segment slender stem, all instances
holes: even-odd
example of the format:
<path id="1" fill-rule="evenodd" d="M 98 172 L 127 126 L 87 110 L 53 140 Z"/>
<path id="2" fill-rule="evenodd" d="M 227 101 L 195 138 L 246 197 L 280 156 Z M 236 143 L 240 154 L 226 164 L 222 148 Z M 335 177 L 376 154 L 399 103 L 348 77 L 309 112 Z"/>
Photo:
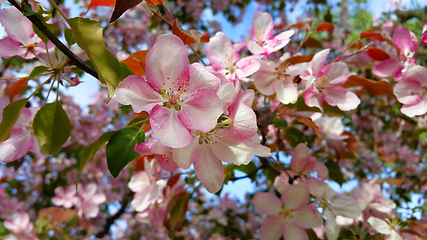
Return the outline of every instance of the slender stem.
<path id="1" fill-rule="evenodd" d="M 190 43 L 189 45 L 188 45 L 195 55 L 197 56 L 204 66 L 206 66 L 206 64 L 201 57 L 197 52 L 191 45 Z"/>
<path id="2" fill-rule="evenodd" d="M 336 62 L 340 60 L 343 54 L 347 51 L 354 45 L 359 42 L 360 42 L 360 38 L 358 39 L 352 43 L 339 54 L 339 56 L 332 62 Z"/>
<path id="3" fill-rule="evenodd" d="M 71 60 L 71 62 L 87 73 L 98 79 L 98 75 L 96 71 L 85 63 L 79 58 L 70 50 L 49 30 L 47 28 L 44 24 L 44 23 L 39 20 L 36 15 L 32 15 L 30 16 L 26 16 L 47 38 Z M 15 0 L 6 0 L 10 3 L 23 13 L 24 13 L 23 9 L 21 7 Z"/>
<path id="4" fill-rule="evenodd" d="M 175 21 L 175 19 L 173 15 L 166 6 L 162 0 L 161 6 L 162 5 L 166 12 L 168 14 L 172 21 Z"/>
<path id="5" fill-rule="evenodd" d="M 121 217 L 122 214 L 125 213 L 125 210 L 130 201 L 131 198 L 132 200 L 134 193 L 130 191 L 123 197 L 123 199 L 121 203 L 121 207 L 118 212 L 114 215 L 107 218 L 106 223 L 104 226 L 103 230 L 102 230 L 95 235 L 98 238 L 103 238 L 107 233 L 108 235 L 111 226 L 115 221 L 116 220 Z"/>
<path id="6" fill-rule="evenodd" d="M 172 27 L 174 25 L 162 16 L 153 10 L 152 9 L 152 13 L 164 21 L 169 25 Z"/>

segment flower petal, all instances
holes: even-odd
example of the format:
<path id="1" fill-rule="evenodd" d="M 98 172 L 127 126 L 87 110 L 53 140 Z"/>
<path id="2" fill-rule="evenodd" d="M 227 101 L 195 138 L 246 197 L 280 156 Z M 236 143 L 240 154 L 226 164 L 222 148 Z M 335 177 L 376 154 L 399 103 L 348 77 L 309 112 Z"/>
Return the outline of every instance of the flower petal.
<path id="1" fill-rule="evenodd" d="M 19 10 L 14 7 L 8 7 L 0 10 L 0 23 L 2 24 L 10 38 L 16 41 L 21 42 L 24 46 L 28 45 L 28 40 L 34 36 L 34 32 L 32 27 L 32 23 L 26 18 L 23 15 Z"/>
<path id="2" fill-rule="evenodd" d="M 116 97 L 119 102 L 126 105 L 130 104 L 134 112 L 138 113 L 144 110 L 150 113 L 153 107 L 159 104 L 162 104 L 164 100 L 161 95 L 152 88 L 148 84 L 142 76 L 131 75 L 123 80 L 119 85 L 116 90 Z"/>
<path id="3" fill-rule="evenodd" d="M 176 90 L 177 86 L 179 87 L 184 86 L 184 83 L 189 80 L 189 66 L 188 52 L 180 38 L 174 35 L 168 34 L 163 34 L 158 37 L 153 47 L 151 48 L 146 57 L 146 76 L 147 80 L 154 88 L 156 90 L 164 89 L 169 90 L 169 88 Z"/>
<path id="4" fill-rule="evenodd" d="M 370 216 L 372 217 L 369 217 L 368 222 L 376 231 L 382 234 L 389 235 L 393 231 L 391 228 L 385 221 L 375 217 Z"/>
<path id="5" fill-rule="evenodd" d="M 284 104 L 286 104 L 295 103 L 298 99 L 298 89 L 293 82 L 288 81 L 284 80 L 285 81 L 279 81 L 279 82 L 276 86 L 275 90 L 277 95 L 277 99 Z"/>
<path id="6" fill-rule="evenodd" d="M 18 55 L 21 55 L 26 53 L 26 49 L 21 47 L 21 45 L 16 41 L 12 39 L 1 39 L 0 42 L 0 57 L 10 57 Z"/>
<path id="7" fill-rule="evenodd" d="M 279 240 L 282 235 L 281 231 L 281 227 L 282 221 L 281 221 L 279 216 L 268 216 L 261 225 L 259 230 L 259 234 L 260 240 Z"/>
<path id="8" fill-rule="evenodd" d="M 215 193 L 220 190 L 223 185 L 224 179 L 224 168 L 221 161 L 210 151 L 210 146 L 206 145 L 203 145 L 200 157 L 197 161 L 194 162 L 194 169 L 197 176 L 200 181 L 207 191 L 211 193 Z"/>
<path id="9" fill-rule="evenodd" d="M 427 111 L 427 96 L 423 96 L 423 98 L 418 102 L 414 104 L 404 104 L 401 109 L 401 112 L 410 117 L 413 117 L 417 115 L 422 115 L 426 113 Z"/>
<path id="10" fill-rule="evenodd" d="M 281 197 L 284 204 L 287 209 L 298 209 L 307 205 L 309 200 L 309 193 L 308 188 L 304 185 L 289 185 L 285 190 L 282 195 Z"/>
<path id="11" fill-rule="evenodd" d="M 203 89 L 210 90 L 214 92 L 217 92 L 219 88 L 220 84 L 220 79 L 211 73 L 198 63 L 194 63 L 190 65 L 189 69 L 190 79 L 184 88 L 184 93 L 182 94 L 182 98 L 185 99 L 189 97 L 193 94 L 197 93 L 198 90 Z"/>
<path id="12" fill-rule="evenodd" d="M 344 111 L 348 111 L 356 108 L 360 104 L 360 100 L 355 93 L 349 91 L 339 86 L 335 86 L 333 87 L 329 87 L 324 89 L 325 94 L 324 98 L 327 103 L 332 106 L 336 106 L 340 109 Z"/>
<path id="13" fill-rule="evenodd" d="M 418 52 L 420 46 L 417 38 L 415 34 L 407 28 L 402 26 L 398 26 L 400 27 L 397 27 L 393 35 L 393 39 L 392 40 L 396 45 L 398 47 L 404 52 L 405 56 L 411 58 L 417 52 Z"/>
<path id="14" fill-rule="evenodd" d="M 181 109 L 178 113 L 178 117 L 187 128 L 193 130 L 209 131 L 215 127 L 217 123 L 218 118 L 223 112 L 223 107 L 222 102 L 216 94 L 216 93 L 209 90 L 202 89 L 187 99 L 182 103 L 180 103 Z"/>
<path id="15" fill-rule="evenodd" d="M 283 204 L 281 200 L 274 194 L 270 192 L 256 192 L 254 198 L 254 205 L 256 210 L 261 214 L 273 214 L 277 215 L 281 210 Z"/>
<path id="16" fill-rule="evenodd" d="M 317 78 L 318 76 L 319 78 L 320 71 L 324 66 L 327 59 L 328 54 L 330 53 L 330 49 L 325 49 L 315 54 L 311 62 L 312 66 L 312 75 Z"/>
<path id="17" fill-rule="evenodd" d="M 226 69 L 230 65 L 234 65 L 235 62 L 239 60 L 240 57 L 239 54 L 232 44 L 228 37 L 222 32 L 217 32 L 215 36 L 210 39 L 209 43 L 207 43 L 206 48 L 207 56 L 214 70 Z"/>
<path id="18" fill-rule="evenodd" d="M 421 84 L 417 81 L 416 81 L 409 79 L 405 79 L 401 81 L 400 81 L 395 85 L 394 89 L 394 93 L 397 97 L 398 101 L 404 104 L 414 104 L 419 102 L 423 98 L 422 95 L 422 88 Z"/>
<path id="19" fill-rule="evenodd" d="M 387 78 L 397 73 L 402 70 L 403 67 L 402 67 L 400 62 L 398 60 L 394 59 L 390 59 L 383 61 L 375 67 L 372 71 L 377 77 L 383 78 Z"/>
<path id="20" fill-rule="evenodd" d="M 5 163 L 13 161 L 18 159 L 26 155 L 31 148 L 33 144 L 33 139 L 30 130 L 22 129 L 16 129 L 16 128 L 12 130 L 11 136 L 7 140 L 0 144 L 0 161 Z"/>
<path id="21" fill-rule="evenodd" d="M 291 223 L 285 223 L 287 224 L 282 224 L 282 233 L 284 237 L 285 240 L 291 240 L 295 239 L 302 240 L 307 240 L 309 239 L 305 229 L 295 224 Z"/>
<path id="22" fill-rule="evenodd" d="M 156 105 L 152 110 L 150 117 L 150 123 L 153 131 L 155 135 L 164 145 L 175 148 L 181 148 L 186 146 L 192 141 L 194 137 L 190 132 L 184 125 L 178 117 L 178 112 L 174 109 L 169 109 L 160 105 Z"/>
<path id="23" fill-rule="evenodd" d="M 349 72 L 348 68 L 346 64 L 342 62 L 335 62 L 337 63 L 333 63 L 329 64 L 322 68 L 321 72 L 322 74 L 327 76 L 328 78 L 327 82 L 333 84 L 337 85 L 341 85 L 344 84 L 347 79 Z"/>

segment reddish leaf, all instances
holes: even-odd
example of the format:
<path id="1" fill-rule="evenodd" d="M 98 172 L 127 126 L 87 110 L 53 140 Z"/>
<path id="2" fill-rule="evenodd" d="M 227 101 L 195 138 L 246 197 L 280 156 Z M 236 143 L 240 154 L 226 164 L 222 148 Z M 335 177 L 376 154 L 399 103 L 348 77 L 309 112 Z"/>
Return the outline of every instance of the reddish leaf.
<path id="1" fill-rule="evenodd" d="M 288 27 L 291 28 L 296 28 L 300 29 L 305 27 L 305 25 L 301 23 L 298 23 L 294 24 Z"/>
<path id="2" fill-rule="evenodd" d="M 395 95 L 394 95 L 392 86 L 387 82 L 385 81 L 375 81 L 371 80 L 361 77 L 354 75 L 350 75 L 352 76 L 349 76 L 346 82 L 343 86 L 344 88 L 348 88 L 360 86 L 364 88 L 369 94 L 374 95 L 385 95 L 390 98 L 395 99 L 396 99 Z"/>
<path id="3" fill-rule="evenodd" d="M 146 0 L 146 2 L 156 5 L 159 4 L 161 4 L 165 1 L 163 0 Z"/>
<path id="4" fill-rule="evenodd" d="M 409 227 L 413 227 L 427 229 L 427 222 L 423 222 L 415 220 L 407 220 L 407 223 Z"/>
<path id="5" fill-rule="evenodd" d="M 377 48 L 369 48 L 367 52 L 368 56 L 372 59 L 378 61 L 383 61 L 389 59 L 391 59 L 390 58 L 389 54 L 382 50 Z"/>
<path id="6" fill-rule="evenodd" d="M 349 131 L 345 131 L 344 133 L 343 131 L 343 135 L 348 136 L 349 137 L 344 140 L 345 143 L 346 141 L 346 148 L 348 151 L 349 152 L 355 155 L 356 154 L 358 150 L 357 149 L 358 144 L 357 140 L 354 135 L 350 132 Z"/>
<path id="7" fill-rule="evenodd" d="M 393 186 L 394 185 L 398 187 L 402 186 L 402 185 L 405 181 L 405 179 L 403 178 L 388 178 L 384 180 L 389 184 Z"/>
<path id="8" fill-rule="evenodd" d="M 303 45 L 308 48 L 316 48 L 323 49 L 323 47 L 322 43 L 315 39 L 311 37 L 307 38 Z"/>
<path id="9" fill-rule="evenodd" d="M 203 42 L 209 42 L 210 38 L 209 34 L 207 33 L 202 34 L 196 30 L 192 29 L 188 30 L 184 30 L 180 25 L 176 19 L 172 27 L 172 33 L 180 38 L 186 45 L 191 44 Z"/>
<path id="10" fill-rule="evenodd" d="M 110 23 L 115 21 L 116 20 L 125 12 L 129 9 L 137 5 L 143 1 L 141 0 L 117 0 L 115 6 L 115 7 L 110 20 Z"/>
<path id="11" fill-rule="evenodd" d="M 47 217 L 50 221 L 53 224 L 59 223 L 58 224 L 66 222 L 72 219 L 76 216 L 77 216 L 78 210 L 74 209 L 66 209 L 59 207 L 48 207 L 50 208 L 45 208 L 40 210 L 39 213 L 39 219 L 42 219 L 43 217 Z"/>
<path id="12" fill-rule="evenodd" d="M 115 0 L 91 0 L 91 2 L 89 6 L 88 5 L 88 9 L 90 9 L 94 7 L 101 6 L 115 6 L 116 2 Z"/>
<path id="13" fill-rule="evenodd" d="M 313 122 L 311 118 L 296 118 L 296 120 L 304 124 L 312 129 L 314 133 L 318 136 L 320 136 L 320 132 L 318 126 L 316 126 Z"/>
<path id="14" fill-rule="evenodd" d="M 427 237 L 422 235 L 422 234 L 419 233 L 412 229 L 400 229 L 399 232 L 406 233 L 417 236 L 424 239 L 427 239 Z"/>
<path id="15" fill-rule="evenodd" d="M 9 88 L 8 93 L 10 102 L 13 102 L 14 97 L 22 92 L 27 86 L 28 78 L 22 78 L 17 81 Z"/>
<path id="16" fill-rule="evenodd" d="M 376 39 L 380 41 L 385 41 L 385 39 L 382 35 L 381 33 L 369 32 L 363 32 L 360 34 L 360 38 L 363 39 L 367 38 L 370 39 Z"/>
<path id="17" fill-rule="evenodd" d="M 314 55 L 315 54 L 309 54 L 311 55 L 303 56 L 294 56 L 289 58 L 285 60 L 285 65 L 294 65 L 305 62 L 310 62 L 312 59 Z"/>
<path id="18" fill-rule="evenodd" d="M 326 31 L 330 33 L 332 33 L 334 28 L 334 25 L 330 23 L 326 22 L 319 24 L 316 29 L 317 32 Z"/>
<path id="19" fill-rule="evenodd" d="M 149 50 L 145 50 L 141 51 L 138 51 L 134 53 L 133 53 L 127 58 L 121 61 L 121 62 L 125 63 L 128 67 L 132 69 L 135 75 L 144 76 L 145 74 L 145 62 L 146 56 Z"/>

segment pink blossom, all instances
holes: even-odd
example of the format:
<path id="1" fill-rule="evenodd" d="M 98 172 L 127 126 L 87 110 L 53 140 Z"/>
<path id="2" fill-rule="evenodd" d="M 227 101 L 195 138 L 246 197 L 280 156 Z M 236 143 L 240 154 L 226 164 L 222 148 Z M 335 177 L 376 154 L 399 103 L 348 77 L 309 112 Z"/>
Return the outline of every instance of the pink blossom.
<path id="1" fill-rule="evenodd" d="M 0 161 L 5 163 L 13 161 L 25 156 L 29 151 L 40 153 L 39 150 L 38 141 L 32 130 L 32 122 L 35 115 L 39 108 L 35 107 L 29 108 L 24 108 L 19 118 L 13 127 L 10 137 L 5 141 L 0 144 Z M 6 106 L 5 102 L 9 102 L 10 101 L 5 97 L 0 98 L 0 99 L 0 110 L 3 111 L 2 107 Z M 2 118 L 0 116 L 0 121 Z"/>
<path id="2" fill-rule="evenodd" d="M 33 30 L 32 23 L 26 18 L 23 15 L 19 10 L 14 7 L 8 7 L 0 10 L 0 23 L 4 26 L 5 30 L 10 38 L 0 39 L 0 57 L 9 57 L 13 56 L 18 55 L 24 58 L 29 59 L 34 58 L 37 53 L 46 53 L 46 46 L 39 37 L 35 34 Z M 49 49 L 54 47 L 49 41 Z"/>
<path id="3" fill-rule="evenodd" d="M 334 240 L 338 239 L 339 233 L 341 227 L 337 223 L 336 219 L 337 215 L 343 216 L 352 219 L 356 218 L 361 215 L 361 209 L 353 199 L 344 196 L 337 193 L 326 183 L 317 179 L 311 179 L 307 184 L 309 188 L 311 194 L 315 196 L 319 207 L 323 208 L 322 212 L 324 217 L 326 217 L 326 222 L 325 227 L 326 235 L 329 240 Z"/>
<path id="4" fill-rule="evenodd" d="M 145 210 L 153 203 L 157 200 L 161 199 L 162 191 L 166 186 L 166 181 L 162 179 L 156 180 L 153 176 L 153 170 L 146 159 L 144 162 L 144 166 L 145 171 L 141 171 L 136 174 L 132 176 L 131 180 L 128 185 L 131 190 L 136 193 L 134 198 L 131 204 L 134 209 L 139 212 L 143 212 Z"/>
<path id="5" fill-rule="evenodd" d="M 420 66 L 416 65 L 408 68 L 402 75 L 402 80 L 397 83 L 394 88 L 394 93 L 399 101 L 403 104 L 401 112 L 411 117 L 418 115 L 424 115 L 427 111 L 427 83 L 426 79 L 427 69 Z"/>
<path id="6" fill-rule="evenodd" d="M 270 192 L 256 192 L 254 199 L 254 204 L 255 208 L 260 214 L 269 214 L 260 227 L 259 234 L 261 240 L 278 240 L 282 235 L 285 240 L 292 240 L 294 239 L 305 240 L 309 239 L 307 234 L 304 228 L 312 228 L 321 226 L 323 221 L 316 209 L 312 206 L 308 205 L 309 197 L 309 193 L 307 188 L 301 185 L 291 185 L 282 193 L 281 200 L 277 196 Z"/>
<path id="7" fill-rule="evenodd" d="M 233 81 L 239 79 L 244 81 L 248 81 L 247 77 L 255 72 L 259 69 L 260 65 L 256 60 L 262 57 L 255 55 L 246 57 L 241 59 L 237 49 L 236 48 L 225 34 L 219 31 L 214 37 L 210 39 L 209 43 L 207 43 L 206 48 L 207 56 L 212 66 L 212 69 L 218 73 L 218 74 L 223 76 L 223 81 Z"/>
<path id="8" fill-rule="evenodd" d="M 74 185 L 71 185 L 65 190 L 60 186 L 55 189 L 55 194 L 56 196 L 52 198 L 52 201 L 53 205 L 58 206 L 62 206 L 65 208 L 71 208 L 77 200 L 78 199 L 76 196 L 76 189 Z"/>
<path id="9" fill-rule="evenodd" d="M 37 236 L 32 233 L 33 228 L 33 224 L 30 221 L 29 215 L 26 213 L 16 213 L 12 215 L 11 220 L 8 220 L 4 222 L 4 227 L 12 233 L 4 238 L 6 239 L 4 240 L 15 240 L 13 239 L 20 240 L 34 240 L 38 239 Z"/>
<path id="10" fill-rule="evenodd" d="M 422 38 L 421 42 L 426 46 L 427 46 L 427 33 L 426 35 L 427 29 L 427 23 L 423 23 Z"/>
<path id="11" fill-rule="evenodd" d="M 318 162 L 315 157 L 310 155 L 310 149 L 304 144 L 301 143 L 296 146 L 291 162 L 290 166 L 296 176 L 297 175 L 302 180 L 314 178 L 311 176 L 311 172 L 316 171 L 317 175 L 320 179 L 324 180 L 328 178 L 328 170 L 322 162 Z"/>
<path id="12" fill-rule="evenodd" d="M 248 40 L 246 41 L 248 49 L 254 54 L 259 54 L 268 55 L 281 49 L 289 43 L 290 37 L 294 34 L 294 30 L 289 30 L 281 33 L 275 36 L 273 32 L 274 27 L 273 24 L 273 20 L 271 16 L 268 12 L 257 12 L 254 16 L 251 30 L 251 34 L 252 40 Z"/>
<path id="13" fill-rule="evenodd" d="M 79 214 L 80 216 L 84 216 L 86 218 L 96 218 L 99 212 L 99 205 L 105 202 L 106 200 L 106 196 L 102 193 L 96 193 L 97 189 L 97 185 L 95 183 L 91 183 L 84 187 L 79 184 L 78 191 L 79 198 L 75 201 L 76 208 L 79 209 Z"/>
<path id="14" fill-rule="evenodd" d="M 368 223 L 379 233 L 386 235 L 385 239 L 388 240 L 403 240 L 402 236 L 396 231 L 394 226 L 388 221 L 385 221 L 381 219 L 377 218 L 371 216 L 368 220 Z"/>
<path id="15" fill-rule="evenodd" d="M 147 82 L 144 78 L 137 76 L 130 76 L 120 83 L 116 91 L 116 95 L 119 102 L 123 104 L 130 104 L 135 112 L 138 113 L 143 110 L 150 114 L 150 123 L 156 137 L 164 144 L 171 147 L 183 147 L 188 145 L 194 138 L 191 134 L 191 130 L 208 131 L 215 127 L 218 117 L 223 113 L 222 102 L 216 94 L 219 87 L 220 80 L 210 73 L 199 64 L 195 63 L 189 66 L 188 53 L 183 43 L 177 36 L 166 34 L 158 37 L 156 42 L 147 55 L 146 60 L 146 76 Z"/>
<path id="16" fill-rule="evenodd" d="M 298 89 L 294 82 L 294 76 L 290 76 L 286 71 L 285 60 L 290 57 L 290 54 L 286 53 L 280 58 L 278 64 L 265 58 L 259 60 L 260 64 L 260 68 L 255 77 L 254 82 L 256 87 L 262 94 L 267 95 L 271 95 L 276 93 L 277 99 L 284 104 L 295 103 L 298 98 Z"/>
<path id="17" fill-rule="evenodd" d="M 235 102 L 229 108 L 229 113 L 228 117 L 230 120 L 229 126 L 220 126 L 209 132 L 193 131 L 194 139 L 187 147 L 172 149 L 172 155 L 173 159 L 180 168 L 188 169 L 193 162 L 196 174 L 203 185 L 208 191 L 213 193 L 218 191 L 222 186 L 224 178 L 224 170 L 222 162 L 231 162 L 237 165 L 246 164 L 250 162 L 253 155 L 262 156 L 266 157 L 270 155 L 270 149 L 258 143 L 259 139 L 256 134 L 257 129 L 256 124 L 256 118 L 254 112 L 248 105 L 252 103 L 253 99 L 253 91 L 247 91 L 238 95 Z"/>
<path id="18" fill-rule="evenodd" d="M 315 55 L 309 64 L 301 64 L 302 71 L 300 77 L 306 82 L 306 88 L 304 96 L 307 106 L 322 108 L 324 99 L 329 105 L 337 107 L 344 111 L 348 111 L 354 109 L 359 105 L 360 101 L 356 94 L 353 93 L 342 87 L 347 79 L 349 72 L 346 64 L 341 62 L 332 63 L 325 66 L 324 65 L 330 50 L 326 49 Z"/>
<path id="19" fill-rule="evenodd" d="M 372 70 L 375 75 L 381 78 L 386 78 L 396 74 L 395 79 L 397 81 L 401 79 L 401 74 L 407 69 L 409 65 L 415 64 L 413 57 L 418 52 L 419 48 L 419 43 L 417 38 L 415 34 L 406 27 L 401 26 L 395 29 L 393 36 L 393 43 L 401 50 L 399 58 L 401 60 L 403 61 L 403 66 L 398 59 L 388 59 L 384 61 L 379 64 Z"/>

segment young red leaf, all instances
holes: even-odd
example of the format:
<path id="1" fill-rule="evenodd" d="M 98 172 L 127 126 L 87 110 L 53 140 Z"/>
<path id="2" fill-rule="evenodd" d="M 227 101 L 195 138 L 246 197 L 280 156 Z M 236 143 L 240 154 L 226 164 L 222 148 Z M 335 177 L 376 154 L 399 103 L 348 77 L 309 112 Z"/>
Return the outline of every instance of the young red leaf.
<path id="1" fill-rule="evenodd" d="M 394 99 L 396 98 L 393 92 L 393 88 L 392 87 L 388 82 L 384 81 L 375 81 L 371 80 L 361 77 L 354 75 L 350 75 L 352 76 L 349 76 L 346 82 L 343 86 L 344 88 L 348 88 L 360 86 L 364 88 L 369 94 L 374 95 L 385 95 L 390 98 Z"/>
<path id="2" fill-rule="evenodd" d="M 121 61 L 122 62 L 126 64 L 130 69 L 132 69 L 135 75 L 144 76 L 145 74 L 145 62 L 146 56 L 149 50 L 145 50 L 141 51 L 138 51 L 134 53 L 131 54 L 128 58 Z"/>
<path id="3" fill-rule="evenodd" d="M 25 90 L 26 86 L 27 86 L 28 78 L 22 78 L 17 81 L 9 88 L 8 93 L 10 102 L 12 102 L 15 96 L 19 94 L 24 90 Z"/>
<path id="4" fill-rule="evenodd" d="M 334 29 L 334 25 L 330 23 L 326 22 L 319 24 L 316 29 L 317 32 L 326 31 L 332 33 L 333 29 Z"/>
<path id="5" fill-rule="evenodd" d="M 370 39 L 376 39 L 380 41 L 385 41 L 385 40 L 381 33 L 369 32 L 363 32 L 360 34 L 360 38 L 363 39 L 367 38 Z"/>
<path id="6" fill-rule="evenodd" d="M 115 7 L 110 20 L 110 23 L 115 21 L 116 20 L 125 12 L 129 9 L 137 5 L 143 1 L 141 0 L 117 0 L 115 6 Z"/>
<path id="7" fill-rule="evenodd" d="M 159 4 L 161 4 L 165 1 L 163 0 L 146 0 L 146 2 L 156 5 Z"/>
<path id="8" fill-rule="evenodd" d="M 88 5 L 88 9 L 89 9 L 99 6 L 115 6 L 116 2 L 115 0 L 91 0 L 91 2 L 89 6 Z"/>
<path id="9" fill-rule="evenodd" d="M 209 42 L 210 38 L 209 34 L 207 33 L 202 34 L 196 30 L 192 29 L 188 30 L 184 30 L 180 25 L 176 19 L 172 27 L 172 33 L 180 38 L 186 45 L 191 44 L 203 42 Z"/>
<path id="10" fill-rule="evenodd" d="M 377 48 L 369 48 L 367 52 L 368 56 L 372 59 L 378 61 L 383 61 L 389 59 L 391 59 L 390 58 L 389 54 L 382 50 Z"/>

